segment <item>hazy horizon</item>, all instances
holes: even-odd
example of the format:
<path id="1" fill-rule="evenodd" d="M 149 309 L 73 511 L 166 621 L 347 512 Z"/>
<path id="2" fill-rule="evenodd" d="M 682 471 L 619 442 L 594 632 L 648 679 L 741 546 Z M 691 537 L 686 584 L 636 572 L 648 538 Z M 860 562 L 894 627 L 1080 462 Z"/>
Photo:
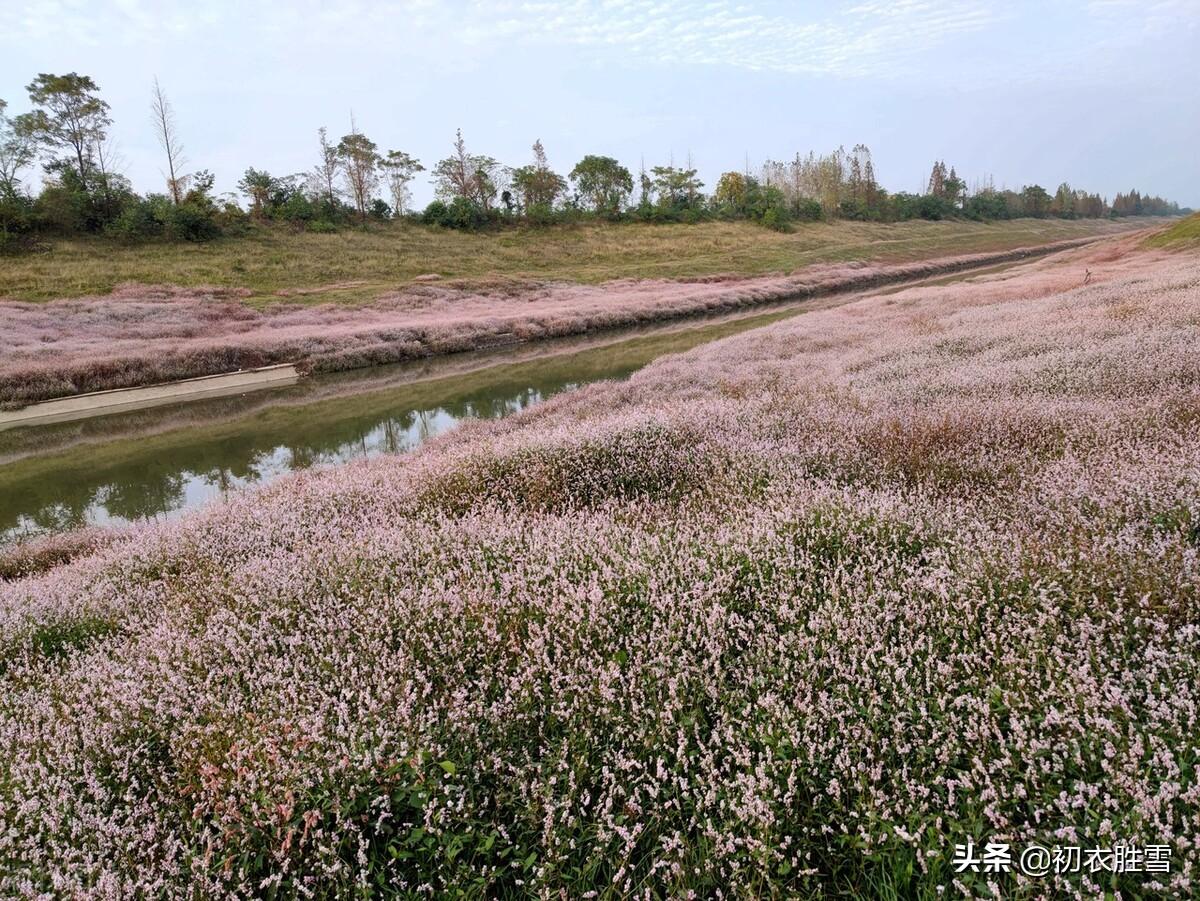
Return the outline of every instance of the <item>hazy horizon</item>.
<path id="1" fill-rule="evenodd" d="M 427 169 L 449 153 L 458 126 L 471 149 L 514 167 L 528 162 L 533 141 L 541 138 L 553 166 L 564 174 L 588 152 L 615 156 L 631 169 L 693 158 L 708 190 L 722 171 L 863 142 L 872 149 L 880 182 L 891 191 L 922 191 L 933 160 L 942 158 L 972 185 L 990 176 L 998 188 L 1037 183 L 1052 192 L 1061 181 L 1108 197 L 1132 188 L 1200 208 L 1195 148 L 1200 144 L 1200 0 L 1047 2 L 878 2 L 815 4 L 706 2 L 658 4 L 644 0 L 500 3 L 361 2 L 232 4 L 28 2 L 19 0 L 0 11 L 0 95 L 13 115 L 29 108 L 25 87 L 38 72 L 79 72 L 93 77 L 112 108 L 112 135 L 136 190 L 163 191 L 162 163 L 149 118 L 150 90 L 156 75 L 174 107 L 190 170 L 212 169 L 220 192 L 231 191 L 249 165 L 281 175 L 303 172 L 315 164 L 318 126 L 336 137 L 349 131 L 350 112 L 382 151 L 399 148 L 418 157 Z M 426 172 L 412 186 L 417 206 L 434 196 Z"/>

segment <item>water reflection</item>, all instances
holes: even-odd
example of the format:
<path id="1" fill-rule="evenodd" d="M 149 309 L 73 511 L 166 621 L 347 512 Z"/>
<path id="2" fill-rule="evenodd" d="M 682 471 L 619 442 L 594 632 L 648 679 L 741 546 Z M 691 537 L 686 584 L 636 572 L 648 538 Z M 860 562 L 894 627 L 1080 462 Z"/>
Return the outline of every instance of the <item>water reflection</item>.
<path id="1" fill-rule="evenodd" d="M 630 335 L 583 339 L 308 379 L 286 388 L 100 418 L 0 433 L 0 542 L 90 524 L 114 524 L 172 516 L 246 486 L 262 483 L 296 470 L 343 463 L 355 458 L 408 451 L 467 418 L 502 418 L 559 393 L 596 380 L 624 378 L 655 358 L 795 314 L 799 308 L 793 305 L 767 313 L 643 329 Z"/>

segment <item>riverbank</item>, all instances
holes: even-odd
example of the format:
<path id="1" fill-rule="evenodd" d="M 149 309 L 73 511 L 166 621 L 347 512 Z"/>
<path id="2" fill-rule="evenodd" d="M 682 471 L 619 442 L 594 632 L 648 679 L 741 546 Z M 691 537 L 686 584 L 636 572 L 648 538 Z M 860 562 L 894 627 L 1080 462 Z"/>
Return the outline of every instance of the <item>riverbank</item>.
<path id="1" fill-rule="evenodd" d="M 594 381 L 625 378 L 655 358 L 808 311 L 820 300 L 749 314 L 727 314 L 578 337 L 537 342 L 506 349 L 425 359 L 411 363 L 309 377 L 290 387 L 117 414 L 108 417 L 0 432 L 0 572 L 10 543 L 98 524 L 109 526 L 170 518 L 232 492 L 287 476 L 291 472 L 410 450 L 462 421 L 475 418 L 499 418 Z M 826 304 L 850 299 L 828 298 Z"/>
<path id="2" fill-rule="evenodd" d="M 1045 245 L 891 265 L 853 263 L 812 265 L 789 276 L 610 282 L 602 285 L 554 284 L 478 292 L 432 284 L 411 288 L 363 306 L 278 304 L 258 311 L 222 291 L 197 292 L 174 288 L 127 288 L 108 297 L 55 301 L 39 305 L 0 301 L 0 406 L 11 408 L 74 394 L 142 386 L 286 363 L 305 371 L 337 371 L 509 344 L 849 291 L 1027 258 L 1089 243 L 1093 237 Z M 1128 243 L 1140 232 L 1107 240 Z"/>
<path id="3" fill-rule="evenodd" d="M 981 894 L 990 879 L 1006 894 L 1195 894 L 1200 856 L 1190 834 L 1200 810 L 1194 740 L 1200 697 L 1199 381 L 1200 261 L 1098 246 L 959 285 L 915 287 L 815 312 L 658 361 L 623 383 L 594 384 L 503 421 L 463 427 L 413 453 L 298 476 L 126 539 L 44 575 L 0 584 L 0 893 L 161 894 L 349 893 L 364 883 L 433 896 L 470 885 L 484 895 L 582 896 L 588 892 L 762 896 Z M 1165 846 L 1169 873 L 956 874 L 950 860 L 955 844 Z"/>

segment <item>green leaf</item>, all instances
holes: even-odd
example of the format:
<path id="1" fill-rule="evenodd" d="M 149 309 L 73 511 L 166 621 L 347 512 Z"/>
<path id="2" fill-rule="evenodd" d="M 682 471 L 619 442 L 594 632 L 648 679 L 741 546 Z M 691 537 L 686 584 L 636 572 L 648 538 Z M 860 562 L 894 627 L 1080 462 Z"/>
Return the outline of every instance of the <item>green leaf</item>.
<path id="1" fill-rule="evenodd" d="M 457 770 L 456 764 L 449 760 L 445 760 L 438 763 L 445 773 L 452 776 L 456 774 Z"/>

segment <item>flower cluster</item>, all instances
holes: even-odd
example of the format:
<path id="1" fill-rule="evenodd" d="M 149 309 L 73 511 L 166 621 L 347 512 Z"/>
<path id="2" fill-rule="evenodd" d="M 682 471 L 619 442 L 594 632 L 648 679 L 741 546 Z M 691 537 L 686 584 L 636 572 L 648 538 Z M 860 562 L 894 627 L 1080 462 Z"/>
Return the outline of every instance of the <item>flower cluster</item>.
<path id="1" fill-rule="evenodd" d="M 297 475 L 170 523 L 145 528 L 49 572 L 0 584 L 0 893 L 31 896 L 184 897 L 415 895 L 709 897 L 926 895 L 935 891 L 1195 895 L 1200 865 L 1200 264 L 1193 256 L 1104 255 L 1096 248 L 959 284 L 912 288 L 797 317 L 660 361 L 622 383 L 592 385 L 500 422 L 466 425 L 410 454 Z M 981 836 L 1013 845 L 1169 845 L 1170 873 L 956 873 L 953 848 Z"/>

